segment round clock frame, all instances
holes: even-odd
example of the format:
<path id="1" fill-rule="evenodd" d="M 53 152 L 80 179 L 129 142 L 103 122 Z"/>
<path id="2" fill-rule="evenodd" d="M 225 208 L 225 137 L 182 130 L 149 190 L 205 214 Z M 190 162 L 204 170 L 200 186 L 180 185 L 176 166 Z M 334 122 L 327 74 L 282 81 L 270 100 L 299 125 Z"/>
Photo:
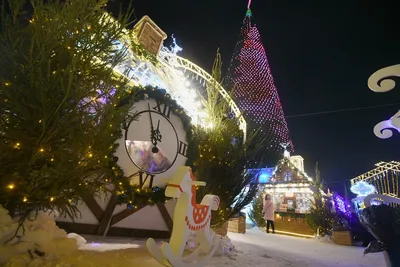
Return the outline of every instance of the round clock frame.
<path id="1" fill-rule="evenodd" d="M 140 118 L 149 114 L 150 120 L 154 120 L 151 115 L 152 113 L 158 117 L 162 118 L 166 121 L 168 125 L 170 125 L 173 131 L 173 139 L 175 139 L 176 147 L 177 148 L 175 154 L 170 162 L 167 167 L 163 168 L 158 171 L 152 171 L 145 168 L 133 158 L 132 157 L 128 150 L 128 146 L 125 145 L 126 152 L 128 155 L 132 163 L 140 170 L 149 174 L 158 174 L 163 173 L 170 169 L 174 164 L 178 156 L 179 152 L 179 138 L 176 130 L 172 122 L 163 114 L 155 110 L 150 109 L 148 110 L 144 110 L 137 113 L 132 117 L 127 125 L 125 132 L 125 143 L 130 140 L 128 137 L 131 124 L 134 123 L 140 123 Z M 160 149 L 157 147 L 157 143 L 153 144 L 152 152 L 156 153 L 160 153 Z M 152 124 L 150 132 L 158 130 L 158 128 L 154 130 Z M 159 133 L 159 137 L 160 137 L 159 141 L 161 141 L 162 136 L 159 130 Z M 169 140 L 172 142 L 174 140 Z M 152 133 L 149 134 L 152 136 Z M 156 151 L 153 149 L 156 148 Z"/>

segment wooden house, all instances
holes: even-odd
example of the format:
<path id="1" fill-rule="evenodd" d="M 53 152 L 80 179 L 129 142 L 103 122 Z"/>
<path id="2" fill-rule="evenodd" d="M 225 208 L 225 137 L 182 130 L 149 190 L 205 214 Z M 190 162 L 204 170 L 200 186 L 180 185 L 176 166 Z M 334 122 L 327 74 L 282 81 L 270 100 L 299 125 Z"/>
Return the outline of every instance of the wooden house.
<path id="1" fill-rule="evenodd" d="M 269 180 L 263 185 L 265 194 L 270 194 L 273 200 L 275 211 L 275 224 L 276 232 L 286 234 L 290 234 L 299 236 L 310 237 L 314 236 L 314 231 L 309 227 L 306 221 L 306 216 L 313 204 L 313 193 L 312 179 L 304 172 L 304 159 L 300 156 L 290 156 L 289 152 L 285 151 L 284 156 L 278 163 Z"/>

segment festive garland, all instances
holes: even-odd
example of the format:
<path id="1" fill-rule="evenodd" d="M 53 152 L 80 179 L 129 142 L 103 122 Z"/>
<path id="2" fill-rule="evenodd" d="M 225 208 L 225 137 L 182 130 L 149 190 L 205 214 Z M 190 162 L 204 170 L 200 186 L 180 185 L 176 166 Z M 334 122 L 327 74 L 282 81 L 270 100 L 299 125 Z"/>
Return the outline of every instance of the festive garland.
<path id="1" fill-rule="evenodd" d="M 123 190 L 118 194 L 117 203 L 120 204 L 127 204 L 127 208 L 130 209 L 141 207 L 148 205 L 153 205 L 157 203 L 164 203 L 167 199 L 165 196 L 165 189 L 160 188 L 156 186 L 152 188 L 142 188 L 138 185 L 130 185 L 126 186 L 120 186 Z"/>
<path id="2" fill-rule="evenodd" d="M 186 165 L 192 165 L 195 158 L 194 148 L 190 149 L 193 144 L 193 139 L 191 119 L 185 112 L 183 108 L 167 93 L 165 89 L 161 89 L 149 86 L 143 87 L 142 86 L 130 88 L 130 94 L 126 99 L 122 99 L 119 106 L 130 104 L 131 105 L 148 97 L 161 102 L 169 106 L 174 114 L 179 117 L 186 132 L 186 138 L 188 143 L 187 160 Z M 165 195 L 165 188 L 161 188 L 156 186 L 152 188 L 142 188 L 138 185 L 131 185 L 129 179 L 123 177 L 123 172 L 121 168 L 114 166 L 115 173 L 117 172 L 121 174 L 117 176 L 116 175 L 115 184 L 119 190 L 118 193 L 117 204 L 127 204 L 128 209 L 136 209 L 139 207 L 146 205 L 153 205 L 159 203 L 163 203 L 168 199 Z"/>

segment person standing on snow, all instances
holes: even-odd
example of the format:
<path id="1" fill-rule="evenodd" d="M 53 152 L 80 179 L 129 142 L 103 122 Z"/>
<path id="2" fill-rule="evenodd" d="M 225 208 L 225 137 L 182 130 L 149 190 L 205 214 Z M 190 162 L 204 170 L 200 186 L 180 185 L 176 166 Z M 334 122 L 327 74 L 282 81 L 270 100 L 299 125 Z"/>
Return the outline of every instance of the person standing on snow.
<path id="1" fill-rule="evenodd" d="M 267 233 L 269 233 L 269 228 L 271 227 L 273 232 L 271 233 L 275 233 L 274 218 L 274 205 L 272 200 L 271 199 L 271 195 L 267 194 L 265 197 L 263 208 L 263 216 L 267 223 Z"/>

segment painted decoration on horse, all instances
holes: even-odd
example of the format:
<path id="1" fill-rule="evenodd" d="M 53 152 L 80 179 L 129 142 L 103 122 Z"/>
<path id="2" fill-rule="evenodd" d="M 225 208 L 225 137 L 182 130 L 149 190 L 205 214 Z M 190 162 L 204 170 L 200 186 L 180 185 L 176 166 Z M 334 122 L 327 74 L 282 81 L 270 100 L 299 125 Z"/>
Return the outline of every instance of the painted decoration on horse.
<path id="1" fill-rule="evenodd" d="M 210 228 L 211 214 L 212 210 L 216 211 L 219 207 L 220 201 L 219 196 L 208 194 L 204 196 L 200 204 L 196 204 L 196 186 L 204 186 L 206 182 L 196 181 L 190 167 L 184 166 L 180 166 L 168 184 L 165 191 L 165 196 L 178 199 L 175 209 L 173 219 L 173 227 L 171 237 L 169 242 L 163 242 L 160 249 L 152 238 L 148 239 L 146 245 L 149 251 L 157 261 L 166 266 L 180 267 L 187 266 L 203 266 L 213 255 L 217 249 L 221 246 L 220 237 L 213 232 Z M 198 247 L 187 255 L 183 256 L 186 245 L 192 233 L 194 233 Z"/>

